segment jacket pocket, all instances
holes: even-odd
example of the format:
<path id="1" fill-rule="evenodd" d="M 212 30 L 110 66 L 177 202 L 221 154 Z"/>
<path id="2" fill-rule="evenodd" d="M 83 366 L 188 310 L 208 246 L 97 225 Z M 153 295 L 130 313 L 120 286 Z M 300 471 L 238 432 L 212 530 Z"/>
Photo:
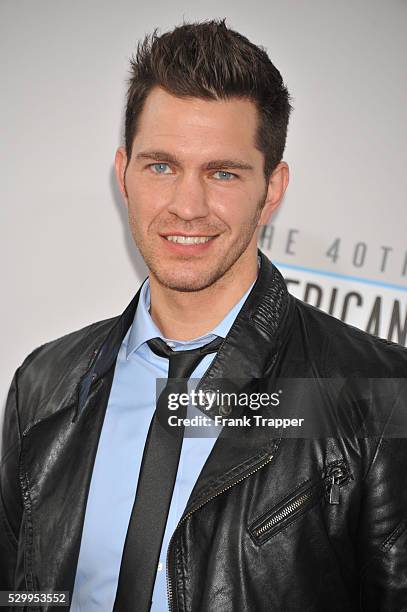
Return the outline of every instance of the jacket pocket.
<path id="1" fill-rule="evenodd" d="M 249 533 L 256 544 L 261 545 L 273 536 L 296 520 L 324 498 L 327 504 L 336 505 L 340 503 L 341 487 L 347 483 L 351 477 L 347 464 L 343 461 L 335 461 L 329 465 L 317 479 L 309 479 L 300 485 L 271 509 L 264 513 L 249 526 Z"/>

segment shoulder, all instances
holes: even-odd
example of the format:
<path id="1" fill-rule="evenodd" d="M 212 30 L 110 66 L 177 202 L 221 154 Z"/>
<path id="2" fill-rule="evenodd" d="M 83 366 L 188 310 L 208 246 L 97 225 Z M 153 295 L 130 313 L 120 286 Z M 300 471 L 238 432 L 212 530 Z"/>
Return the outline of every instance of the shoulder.
<path id="1" fill-rule="evenodd" d="M 373 335 L 340 320 L 311 305 L 291 296 L 295 305 L 294 311 L 295 325 L 297 331 L 296 340 L 303 338 L 308 352 L 312 357 L 325 371 L 327 376 L 346 374 L 364 376 L 407 377 L 407 349 L 399 344 Z"/>
<path id="2" fill-rule="evenodd" d="M 47 342 L 33 350 L 24 360 L 16 372 L 15 377 L 17 389 L 18 405 L 24 416 L 23 420 L 27 423 L 34 419 L 41 405 L 45 403 L 57 403 L 68 397 L 75 388 L 81 377 L 88 369 L 98 349 L 117 320 L 118 316 L 92 323 L 84 327 Z"/>
<path id="3" fill-rule="evenodd" d="M 95 322 L 77 330 L 68 333 L 55 339 L 51 340 L 36 348 L 24 359 L 19 369 L 22 374 L 28 367 L 35 368 L 46 366 L 56 367 L 60 364 L 71 362 L 75 359 L 82 359 L 86 356 L 88 349 L 98 346 L 118 319 L 118 316 Z"/>

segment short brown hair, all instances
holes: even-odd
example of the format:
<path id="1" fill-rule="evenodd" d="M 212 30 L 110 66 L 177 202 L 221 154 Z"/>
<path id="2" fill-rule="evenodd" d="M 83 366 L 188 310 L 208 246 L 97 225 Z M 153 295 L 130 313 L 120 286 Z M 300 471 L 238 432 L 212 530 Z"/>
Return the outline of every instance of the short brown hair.
<path id="1" fill-rule="evenodd" d="M 131 156 L 133 142 L 137 129 L 137 123 L 146 98 L 153 87 L 160 86 L 170 94 L 180 97 L 193 97 L 211 100 L 236 98 L 247 98 L 256 104 L 260 119 L 256 135 L 256 147 L 265 155 L 264 174 L 267 181 L 272 171 L 282 158 L 285 146 L 289 118 L 292 108 L 289 94 L 280 73 L 270 60 L 264 47 L 254 45 L 244 36 L 226 26 L 224 19 L 191 23 L 185 23 L 158 37 L 156 29 L 142 41 L 138 43 L 136 53 L 130 60 L 131 68 L 125 118 L 125 144 L 128 161 Z"/>

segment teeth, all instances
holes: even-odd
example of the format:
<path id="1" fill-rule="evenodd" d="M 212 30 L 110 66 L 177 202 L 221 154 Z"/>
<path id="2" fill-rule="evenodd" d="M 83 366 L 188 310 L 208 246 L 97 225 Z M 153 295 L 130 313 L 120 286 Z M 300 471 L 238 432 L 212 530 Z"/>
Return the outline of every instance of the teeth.
<path id="1" fill-rule="evenodd" d="M 169 235 L 171 236 L 166 236 L 166 239 L 173 242 L 177 243 L 186 244 L 198 244 L 207 242 L 213 238 L 212 236 L 202 237 L 204 236 L 199 236 L 195 237 L 193 236 Z"/>

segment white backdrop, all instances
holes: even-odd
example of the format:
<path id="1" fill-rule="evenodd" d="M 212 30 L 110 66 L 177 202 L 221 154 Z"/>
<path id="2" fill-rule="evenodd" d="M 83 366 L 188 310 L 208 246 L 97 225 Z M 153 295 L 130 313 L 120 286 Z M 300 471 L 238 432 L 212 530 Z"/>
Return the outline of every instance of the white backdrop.
<path id="1" fill-rule="evenodd" d="M 357 2 L 330 0 L 241 1 L 208 0 L 204 3 L 80 0 L 2 0 L 0 7 L 0 53 L 3 61 L 1 107 L 1 273 L 3 287 L 1 305 L 1 398 L 3 403 L 14 371 L 30 351 L 41 344 L 94 321 L 121 313 L 147 273 L 127 230 L 127 218 L 113 179 L 113 155 L 121 140 L 128 59 L 140 38 L 158 26 L 162 32 L 186 20 L 226 17 L 228 25 L 266 47 L 273 62 L 279 68 L 295 101 L 285 158 L 291 169 L 291 181 L 284 203 L 263 236 L 261 245 L 285 276 L 291 292 L 352 323 L 406 345 L 407 247 L 406 235 L 407 117 L 407 0 L 361 0 Z"/>

